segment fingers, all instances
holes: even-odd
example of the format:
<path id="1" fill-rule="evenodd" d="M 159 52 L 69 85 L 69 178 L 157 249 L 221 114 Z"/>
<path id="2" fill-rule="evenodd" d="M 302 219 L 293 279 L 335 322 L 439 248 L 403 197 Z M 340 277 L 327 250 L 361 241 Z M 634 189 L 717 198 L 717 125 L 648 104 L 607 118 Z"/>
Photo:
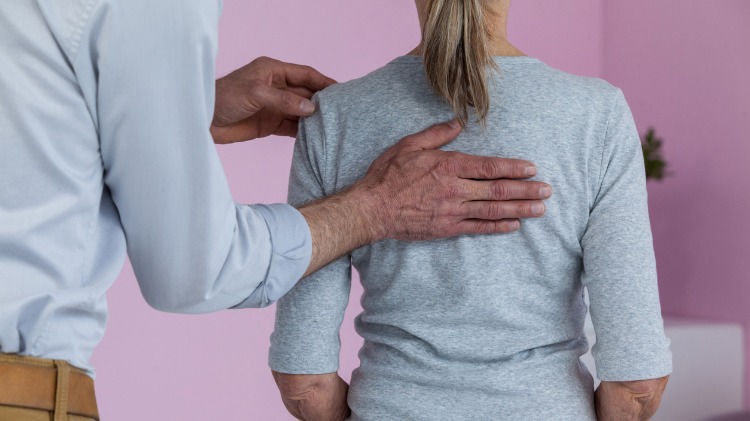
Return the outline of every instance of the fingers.
<path id="1" fill-rule="evenodd" d="M 311 99 L 316 92 L 310 89 L 303 87 L 289 86 L 285 89 L 301 97 L 303 97 L 307 99 Z"/>
<path id="2" fill-rule="evenodd" d="M 315 110 L 315 106 L 313 102 L 306 98 L 287 90 L 275 88 L 260 82 L 253 84 L 250 94 L 251 98 L 249 100 L 256 104 L 260 108 L 264 108 L 273 112 L 277 112 L 291 116 L 310 116 Z"/>
<path id="3" fill-rule="evenodd" d="M 470 234 L 500 234 L 513 232 L 520 229 L 520 221 L 512 219 L 500 220 L 496 221 L 476 220 L 469 219 L 460 222 L 457 226 L 457 228 L 461 233 Z"/>
<path id="4" fill-rule="evenodd" d="M 333 79 L 328 77 L 319 72 L 315 69 L 309 66 L 293 64 L 289 63 L 279 62 L 281 69 L 284 73 L 287 85 L 289 85 L 308 88 L 314 91 L 320 91 L 333 84 L 338 83 Z"/>
<path id="5" fill-rule="evenodd" d="M 299 123 L 295 118 L 285 118 L 280 115 L 273 117 L 257 114 L 247 119 L 238 122 L 228 126 L 218 126 L 212 125 L 210 130 L 216 144 L 227 144 L 274 135 L 281 136 L 296 137 Z"/>
<path id="6" fill-rule="evenodd" d="M 279 136 L 296 137 L 297 135 L 299 125 L 298 121 L 291 119 L 283 119 L 274 134 L 275 135 Z"/>
<path id="7" fill-rule="evenodd" d="M 464 202 L 461 206 L 462 216 L 467 219 L 490 220 L 519 219 L 540 217 L 545 213 L 546 208 L 543 202 L 526 200 L 527 201 L 480 201 Z"/>
<path id="8" fill-rule="evenodd" d="M 418 133 L 409 136 L 398 142 L 397 147 L 412 151 L 435 149 L 439 148 L 455 140 L 462 130 L 456 119 L 449 122 L 435 125 L 434 125 Z"/>
<path id="9" fill-rule="evenodd" d="M 459 153 L 454 153 L 452 158 L 455 162 L 456 173 L 459 177 L 469 179 L 489 179 L 512 178 L 527 178 L 536 175 L 536 166 L 532 163 L 524 160 L 490 157 L 475 156 Z"/>
<path id="10" fill-rule="evenodd" d="M 552 194 L 552 188 L 547 184 L 542 182 L 511 180 L 464 180 L 466 196 L 468 201 L 485 200 L 536 200 L 549 198 Z"/>

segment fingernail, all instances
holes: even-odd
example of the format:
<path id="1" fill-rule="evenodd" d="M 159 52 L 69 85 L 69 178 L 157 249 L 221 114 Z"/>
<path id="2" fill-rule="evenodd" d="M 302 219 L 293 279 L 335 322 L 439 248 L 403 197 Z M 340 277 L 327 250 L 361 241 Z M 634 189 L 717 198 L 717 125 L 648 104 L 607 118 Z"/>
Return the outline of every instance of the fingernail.
<path id="1" fill-rule="evenodd" d="M 513 222 L 509 222 L 508 226 L 511 231 L 514 231 L 520 229 L 520 222 L 518 221 L 511 221 Z"/>
<path id="2" fill-rule="evenodd" d="M 542 215 L 545 211 L 545 207 L 543 203 L 539 202 L 532 205 L 531 210 L 534 215 Z"/>
<path id="3" fill-rule="evenodd" d="M 525 168 L 525 175 L 528 176 L 532 176 L 536 175 L 537 171 L 536 167 L 534 166 L 529 166 Z"/>
<path id="4" fill-rule="evenodd" d="M 545 198 L 550 198 L 553 192 L 551 187 L 549 186 L 545 186 L 540 188 L 540 197 Z"/>
<path id="5" fill-rule="evenodd" d="M 308 100 L 303 100 L 300 104 L 300 109 L 301 113 L 306 114 L 310 114 L 314 112 L 315 110 L 315 106 L 313 102 Z"/>
<path id="6" fill-rule="evenodd" d="M 460 125 L 458 119 L 454 119 L 446 123 L 453 129 L 455 129 L 459 127 Z"/>

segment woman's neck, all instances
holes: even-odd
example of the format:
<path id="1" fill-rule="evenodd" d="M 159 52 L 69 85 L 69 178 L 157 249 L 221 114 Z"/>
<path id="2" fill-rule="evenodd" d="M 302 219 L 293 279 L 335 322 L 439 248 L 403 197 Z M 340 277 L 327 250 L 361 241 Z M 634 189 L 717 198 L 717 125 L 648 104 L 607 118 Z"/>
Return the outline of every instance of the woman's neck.
<path id="1" fill-rule="evenodd" d="M 494 56 L 505 56 L 512 57 L 523 56 L 527 55 L 503 38 L 502 40 L 493 40 L 493 41 L 490 47 L 490 54 Z M 418 46 L 408 53 L 408 55 L 421 56 L 422 54 L 422 45 L 421 42 Z"/>
<path id="2" fill-rule="evenodd" d="M 512 44 L 507 39 L 507 18 L 510 6 L 510 0 L 498 0 L 490 13 L 492 17 L 488 19 L 490 38 L 490 54 L 494 56 L 507 56 L 511 57 L 518 56 L 526 56 L 523 52 Z M 425 8 L 427 3 L 423 0 L 417 0 L 417 7 L 421 30 L 424 31 L 424 23 L 427 18 Z M 422 42 L 407 55 L 422 55 Z"/>

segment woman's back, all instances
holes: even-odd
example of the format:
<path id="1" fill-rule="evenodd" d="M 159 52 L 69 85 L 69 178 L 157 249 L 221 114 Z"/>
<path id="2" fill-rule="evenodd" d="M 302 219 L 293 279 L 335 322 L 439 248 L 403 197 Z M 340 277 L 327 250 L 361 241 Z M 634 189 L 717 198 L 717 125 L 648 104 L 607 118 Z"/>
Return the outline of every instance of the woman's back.
<path id="1" fill-rule="evenodd" d="M 588 350 L 582 329 L 585 312 L 582 280 L 588 284 L 598 331 L 603 339 L 595 351 L 603 376 L 620 377 L 645 366 L 651 379 L 669 370 L 668 344 L 662 332 L 638 135 L 621 92 L 603 81 L 567 75 L 529 57 L 496 57 L 500 72 L 491 76 L 490 91 L 491 104 L 485 127 L 471 123 L 460 137 L 445 148 L 473 154 L 525 159 L 537 163 L 538 177 L 556 190 L 542 219 L 523 221 L 521 231 L 506 235 L 473 236 L 419 243 L 388 240 L 361 248 L 301 282 L 279 303 L 276 330 L 272 339 L 271 368 L 284 373 L 328 373 L 338 370 L 338 330 L 348 298 L 350 262 L 359 270 L 364 288 L 363 312 L 356 320 L 357 331 L 365 338 L 360 368 L 354 373 L 349 397 L 354 419 L 443 419 L 594 420 L 592 379 L 577 358 Z M 289 202 L 298 205 L 349 187 L 364 175 L 372 161 L 400 138 L 454 116 L 450 107 L 430 88 L 420 56 L 404 56 L 361 79 L 329 88 L 318 96 L 319 113 L 303 122 L 292 171 Z M 639 362 L 635 368 L 627 366 L 630 360 Z"/>

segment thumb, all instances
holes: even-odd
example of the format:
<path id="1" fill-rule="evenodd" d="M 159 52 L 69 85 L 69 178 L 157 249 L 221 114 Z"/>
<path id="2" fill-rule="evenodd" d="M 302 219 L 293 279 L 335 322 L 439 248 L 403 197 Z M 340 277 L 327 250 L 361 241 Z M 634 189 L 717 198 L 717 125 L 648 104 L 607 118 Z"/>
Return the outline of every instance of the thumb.
<path id="1" fill-rule="evenodd" d="M 276 111 L 286 115 L 292 116 L 305 117 L 314 113 L 316 108 L 315 104 L 311 101 L 290 91 L 276 88 L 263 84 L 257 84 L 251 92 L 251 101 L 263 108 L 272 111 Z"/>
<path id="2" fill-rule="evenodd" d="M 398 144 L 404 149 L 413 151 L 424 150 L 437 149 L 452 142 L 463 130 L 456 118 L 448 122 L 434 125 L 418 133 L 409 136 L 401 140 Z"/>

